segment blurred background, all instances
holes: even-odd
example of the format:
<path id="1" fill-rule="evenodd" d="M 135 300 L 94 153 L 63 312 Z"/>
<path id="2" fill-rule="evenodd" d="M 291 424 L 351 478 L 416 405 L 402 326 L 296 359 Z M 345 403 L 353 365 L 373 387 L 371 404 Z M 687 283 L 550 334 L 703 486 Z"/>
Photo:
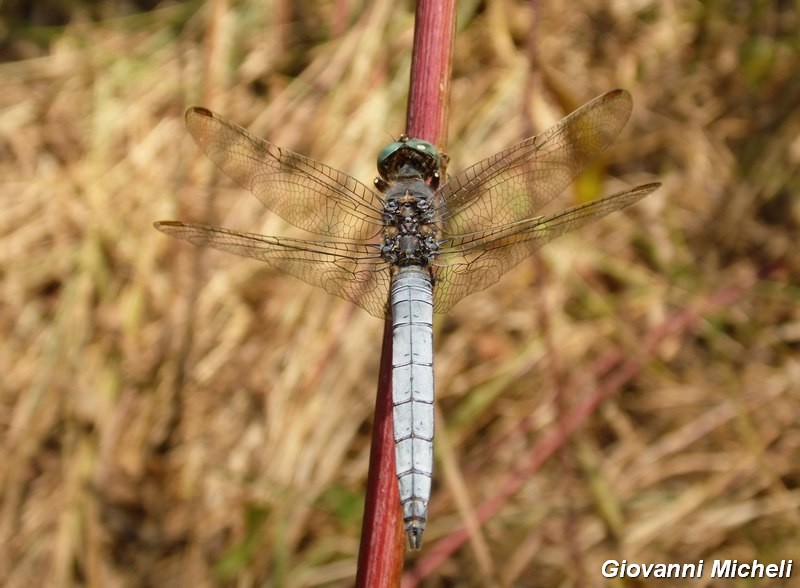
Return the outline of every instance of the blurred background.
<path id="1" fill-rule="evenodd" d="M 9 1 L 0 7 L 0 576 L 3 586 L 350 586 L 354 579 L 383 323 L 366 312 L 251 260 L 195 248 L 154 231 L 154 220 L 179 219 L 280 236 L 288 227 L 206 161 L 182 125 L 185 108 L 201 103 L 278 144 L 372 182 L 377 152 L 404 130 L 415 4 L 390 0 L 297 2 Z M 686 563 L 732 558 L 773 563 L 796 557 L 800 530 L 800 234 L 800 5 L 796 2 L 519 1 L 461 2 L 455 56 L 448 151 L 452 173 L 548 126 L 596 95 L 620 86 L 634 94 L 633 119 L 601 161 L 559 198 L 564 207 L 645 182 L 662 181 L 664 187 L 635 206 L 558 240 L 510 272 L 498 285 L 463 301 L 436 323 L 437 461 L 429 524 L 422 551 L 407 557 L 407 583 L 428 586 L 595 586 L 604 560 Z M 466 542 L 447 542 L 489 502 L 497 508 Z M 645 580 L 616 579 L 609 586 L 648 586 Z M 718 586 L 709 574 L 681 585 Z M 784 587 L 788 581 L 763 579 L 751 585 Z"/>

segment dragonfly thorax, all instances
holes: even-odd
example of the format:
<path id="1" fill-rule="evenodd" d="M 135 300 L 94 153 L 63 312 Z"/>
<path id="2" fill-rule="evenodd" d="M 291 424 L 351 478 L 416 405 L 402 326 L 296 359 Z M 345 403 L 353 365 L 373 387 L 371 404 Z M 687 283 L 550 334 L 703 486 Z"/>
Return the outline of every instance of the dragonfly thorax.
<path id="1" fill-rule="evenodd" d="M 385 225 L 383 243 L 381 247 L 381 256 L 389 263 L 400 266 L 417 265 L 428 265 L 439 252 L 439 245 L 436 236 L 436 228 L 434 224 L 433 193 L 429 186 L 419 178 L 411 181 L 400 181 L 389 188 L 383 214 Z"/>

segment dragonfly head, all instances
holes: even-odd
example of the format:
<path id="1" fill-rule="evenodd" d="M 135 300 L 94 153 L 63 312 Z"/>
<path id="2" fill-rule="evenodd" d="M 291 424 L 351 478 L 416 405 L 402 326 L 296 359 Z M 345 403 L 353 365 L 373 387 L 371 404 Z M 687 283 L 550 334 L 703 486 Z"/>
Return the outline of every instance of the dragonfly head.
<path id="1" fill-rule="evenodd" d="M 431 143 L 418 139 L 414 139 L 403 135 L 400 140 L 392 143 L 383 149 L 378 155 L 377 164 L 378 170 L 382 179 L 390 182 L 402 179 L 422 179 L 427 182 L 434 178 L 439 170 L 441 163 L 437 149 Z"/>

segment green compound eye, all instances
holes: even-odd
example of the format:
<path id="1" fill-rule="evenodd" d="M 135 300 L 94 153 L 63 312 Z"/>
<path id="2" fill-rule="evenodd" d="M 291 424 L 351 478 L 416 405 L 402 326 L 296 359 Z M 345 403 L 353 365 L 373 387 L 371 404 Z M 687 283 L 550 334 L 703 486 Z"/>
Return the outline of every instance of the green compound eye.
<path id="1" fill-rule="evenodd" d="M 419 153 L 429 156 L 433 161 L 433 168 L 438 169 L 441 164 L 437 149 L 431 143 L 418 139 L 410 138 L 404 141 L 397 141 L 392 143 L 380 151 L 377 160 L 377 166 L 379 170 L 385 168 L 389 159 L 402 148 L 410 148 Z"/>

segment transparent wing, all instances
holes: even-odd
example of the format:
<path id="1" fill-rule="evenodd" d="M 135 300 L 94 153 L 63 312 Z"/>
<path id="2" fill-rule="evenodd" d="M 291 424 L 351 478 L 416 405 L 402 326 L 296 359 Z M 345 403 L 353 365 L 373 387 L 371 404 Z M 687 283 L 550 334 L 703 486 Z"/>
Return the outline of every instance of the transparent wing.
<path id="1" fill-rule="evenodd" d="M 594 158 L 614 140 L 629 119 L 632 108 L 632 98 L 626 90 L 614 90 L 594 99 L 566 117 L 550 129 L 492 156 L 458 174 L 439 190 L 441 206 L 440 215 L 444 236 L 471 233 L 530 219 L 580 174 Z"/>
<path id="2" fill-rule="evenodd" d="M 389 265 L 381 259 L 376 245 L 352 242 L 329 242 L 272 237 L 234 231 L 222 228 L 171 221 L 154 222 L 154 227 L 166 234 L 188 241 L 198 246 L 205 246 L 259 260 L 315 286 L 321 287 L 329 293 L 355 303 L 376 317 L 385 318 L 387 313 L 387 304 L 391 273 Z"/>
<path id="3" fill-rule="evenodd" d="M 645 185 L 547 216 L 535 218 L 447 238 L 442 243 L 440 256 L 436 258 L 435 267 L 434 311 L 438 313 L 445 313 L 457 302 L 468 295 L 482 290 L 495 283 L 506 272 L 536 250 L 553 239 L 610 213 L 626 207 L 645 197 L 661 185 L 656 183 Z"/>
<path id="4" fill-rule="evenodd" d="M 350 176 L 309 158 L 280 148 L 265 140 L 252 135 L 237 125 L 204 108 L 192 107 L 185 114 L 186 126 L 198 145 L 209 158 L 235 181 L 252 192 L 264 206 L 295 226 L 310 232 L 335 238 L 354 240 L 368 239 L 378 233 L 382 226 L 382 205 L 380 197 L 366 186 Z"/>

